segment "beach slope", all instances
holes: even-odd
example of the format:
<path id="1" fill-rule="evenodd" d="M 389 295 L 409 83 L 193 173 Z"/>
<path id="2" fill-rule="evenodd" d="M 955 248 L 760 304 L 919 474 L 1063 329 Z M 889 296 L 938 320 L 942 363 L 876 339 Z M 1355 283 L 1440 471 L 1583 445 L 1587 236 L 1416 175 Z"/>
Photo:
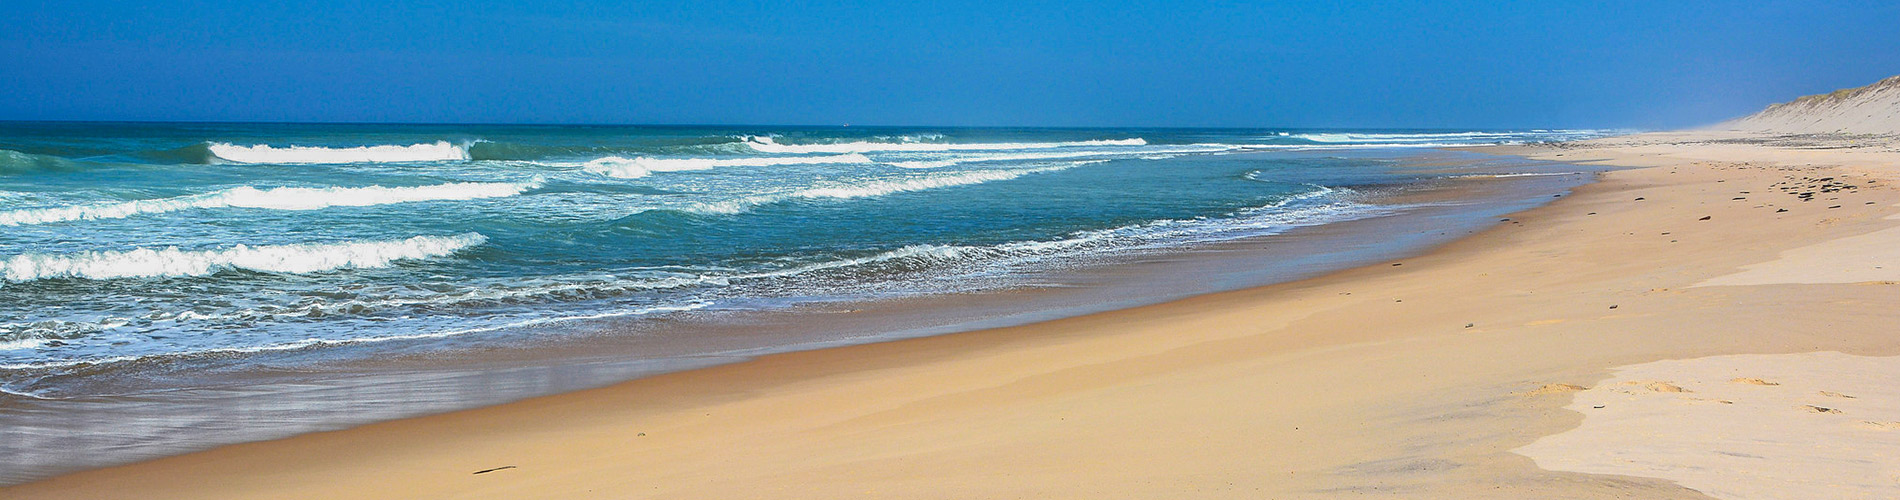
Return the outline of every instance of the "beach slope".
<path id="1" fill-rule="evenodd" d="M 1607 390 L 1673 398 L 1629 407 L 1653 414 L 1654 404 L 1698 404 L 1713 365 L 1802 392 L 1735 403 L 1823 408 L 1774 416 L 1839 421 L 1748 427 L 1753 439 L 1798 439 L 1791 433 L 1821 425 L 1848 437 L 1829 442 L 1881 444 L 1892 428 L 1853 412 L 1890 407 L 1890 395 L 1856 392 L 1857 403 L 1828 405 L 1807 392 L 1838 391 L 1821 375 L 1753 358 L 1742 364 L 1643 364 L 1721 356 L 1837 352 L 1891 367 L 1900 348 L 1891 326 L 1900 320 L 1900 288 L 1885 271 L 1862 275 L 1830 268 L 1837 262 L 1900 269 L 1900 245 L 1859 244 L 1855 238 L 1890 237 L 1900 225 L 1900 147 L 1890 138 L 1773 135 L 1756 132 L 1692 132 L 1642 135 L 1488 151 L 1623 167 L 1549 205 L 1500 220 L 1494 228 L 1415 257 L 1297 282 L 1024 326 L 789 354 L 493 407 L 245 445 L 64 476 L 0 490 L 5 498 L 1381 498 L 1741 498 L 1770 490 L 1713 491 L 1670 470 L 1705 467 L 1696 457 L 1731 450 L 1693 439 L 1644 448 L 1639 440 L 1584 437 L 1531 445 L 1603 422 L 1638 422 Z M 1737 449 L 1756 467 L 1826 463 L 1820 448 Z M 1887 470 L 1851 492 L 1900 497 Z M 1793 474 L 1813 497 L 1844 497 L 1822 478 Z M 1595 456 L 1649 464 L 1641 469 L 1587 465 Z M 1861 380 L 1851 387 L 1891 387 L 1900 380 Z M 1634 432 L 1664 432 L 1672 423 L 1639 424 Z"/>

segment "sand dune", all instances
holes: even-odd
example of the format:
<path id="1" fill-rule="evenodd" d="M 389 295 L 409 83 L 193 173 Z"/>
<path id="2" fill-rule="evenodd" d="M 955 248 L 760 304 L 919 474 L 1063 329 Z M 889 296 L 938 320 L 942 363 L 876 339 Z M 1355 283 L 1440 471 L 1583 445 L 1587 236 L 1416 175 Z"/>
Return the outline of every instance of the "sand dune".
<path id="1" fill-rule="evenodd" d="M 1900 134 L 1900 76 L 1894 76 L 1866 86 L 1801 97 L 1789 102 L 1774 104 L 1755 114 L 1717 125 L 1717 129 L 1790 134 L 1825 133 L 1870 134 Z"/>

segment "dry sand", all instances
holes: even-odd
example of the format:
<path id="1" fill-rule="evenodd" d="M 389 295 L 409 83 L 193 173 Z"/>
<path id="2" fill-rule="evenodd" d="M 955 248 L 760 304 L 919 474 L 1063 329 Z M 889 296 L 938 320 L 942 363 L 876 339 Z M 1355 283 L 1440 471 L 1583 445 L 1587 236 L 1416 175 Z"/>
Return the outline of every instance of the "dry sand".
<path id="1" fill-rule="evenodd" d="M 1565 408 L 1626 387 L 1610 377 L 1621 365 L 1648 380 L 1646 399 L 1705 397 L 1714 383 L 1696 364 L 1643 365 L 1661 360 L 1832 351 L 1861 356 L 1900 356 L 1900 285 L 1804 281 L 1802 267 L 1834 262 L 1801 249 L 1841 247 L 1866 263 L 1889 262 L 1885 246 L 1837 242 L 1899 227 L 1900 148 L 1885 140 L 1697 134 L 1652 135 L 1501 151 L 1555 159 L 1650 167 L 1609 172 L 1597 184 L 1426 255 L 1292 283 L 1019 327 L 783 355 L 488 408 L 238 446 L 72 475 L 1 490 L 4 498 L 1340 498 L 1695 498 L 1734 494 L 1675 473 L 1629 469 L 1546 470 L 1537 464 L 1587 463 L 1591 456 L 1637 457 L 1667 469 L 1684 451 L 1719 450 L 1707 435 L 1682 436 L 1665 447 L 1598 435 L 1600 411 Z M 1736 383 L 1722 390 L 1836 390 L 1828 378 L 1769 360 L 1727 378 L 1772 377 L 1777 386 Z M 1787 448 L 1757 455 L 1763 467 L 1798 467 L 1842 450 Z M 1778 278 L 1756 277 L 1722 286 L 1694 286 L 1773 262 Z M 1807 498 L 1848 498 L 1861 491 L 1896 493 L 1892 481 L 1868 490 L 1820 485 Z M 1798 442 L 1802 426 L 1769 426 L 1749 431 Z M 1801 199 L 1824 176 L 1856 186 Z M 1699 413 L 1645 427 L 1696 425 Z M 1605 420 L 1634 423 L 1655 411 Z M 1571 446 L 1532 445 L 1552 435 Z M 1512 452 L 1530 445 L 1537 460 Z"/>
<path id="2" fill-rule="evenodd" d="M 1556 470 L 1666 478 L 1716 497 L 1738 499 L 1888 499 L 1900 497 L 1900 390 L 1900 358 L 1854 356 L 1833 352 L 1720 356 L 1687 360 L 1667 360 L 1620 368 L 1614 378 L 1580 393 L 1567 408 L 1587 415 L 1580 428 L 1538 440 L 1515 452 L 1532 457 L 1540 467 Z"/>

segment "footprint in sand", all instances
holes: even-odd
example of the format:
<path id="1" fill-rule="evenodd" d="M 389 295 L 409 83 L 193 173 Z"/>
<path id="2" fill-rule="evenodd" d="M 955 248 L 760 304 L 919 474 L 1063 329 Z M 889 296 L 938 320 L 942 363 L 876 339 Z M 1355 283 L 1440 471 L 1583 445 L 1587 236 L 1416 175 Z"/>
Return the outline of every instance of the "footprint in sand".
<path id="1" fill-rule="evenodd" d="M 1838 414 L 1843 413 L 1837 409 L 1812 405 L 1803 405 L 1803 408 L 1812 413 L 1825 413 Z"/>
<path id="2" fill-rule="evenodd" d="M 1694 392 L 1668 382 L 1651 380 L 1631 380 L 1620 383 L 1621 385 L 1628 386 L 1640 386 L 1653 392 L 1680 393 Z M 1636 392 L 1624 391 L 1619 391 L 1631 394 L 1636 394 Z"/>
<path id="3" fill-rule="evenodd" d="M 1666 382 L 1654 382 L 1645 387 L 1656 392 L 1678 393 L 1691 392 L 1680 387 Z"/>
<path id="4" fill-rule="evenodd" d="M 1848 395 L 1836 392 L 1830 391 L 1819 391 L 1818 393 L 1823 396 L 1840 398 L 1851 399 L 1855 399 L 1855 396 Z"/>
<path id="5" fill-rule="evenodd" d="M 1777 386 L 1781 384 L 1757 378 L 1736 378 L 1731 380 L 1731 382 L 1744 384 L 1764 386 Z"/>
<path id="6" fill-rule="evenodd" d="M 1878 421 L 1861 421 L 1857 426 L 1864 428 L 1883 431 L 1891 431 L 1900 430 L 1900 421 L 1876 422 Z"/>
<path id="7" fill-rule="evenodd" d="M 1586 390 L 1586 388 L 1578 385 L 1559 383 L 1553 383 L 1544 385 L 1527 393 L 1526 396 L 1537 396 L 1553 394 L 1560 394 L 1571 393 Z"/>

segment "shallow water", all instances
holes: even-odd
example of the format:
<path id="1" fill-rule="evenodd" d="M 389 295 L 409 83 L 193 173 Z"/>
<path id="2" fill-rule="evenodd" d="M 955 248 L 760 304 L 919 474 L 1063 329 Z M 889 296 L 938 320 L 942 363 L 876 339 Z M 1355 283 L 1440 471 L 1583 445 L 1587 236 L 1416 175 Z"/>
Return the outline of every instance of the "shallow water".
<path id="1" fill-rule="evenodd" d="M 0 384 L 8 483 L 60 471 L 606 384 L 646 374 L 739 359 L 748 354 L 1008 324 L 1283 280 L 1442 242 L 1446 231 L 1531 204 L 1583 179 L 1573 167 L 1439 153 L 1430 166 L 1415 159 L 1422 146 L 1573 139 L 1599 132 L 933 129 L 9 124 L 0 127 L 0 247 Z M 1499 174 L 1514 188 L 1417 201 L 1400 194 Z M 1353 221 L 1382 231 L 1326 241 L 1326 229 Z M 845 320 L 825 319 L 824 310 L 877 310 L 893 312 Z"/>

